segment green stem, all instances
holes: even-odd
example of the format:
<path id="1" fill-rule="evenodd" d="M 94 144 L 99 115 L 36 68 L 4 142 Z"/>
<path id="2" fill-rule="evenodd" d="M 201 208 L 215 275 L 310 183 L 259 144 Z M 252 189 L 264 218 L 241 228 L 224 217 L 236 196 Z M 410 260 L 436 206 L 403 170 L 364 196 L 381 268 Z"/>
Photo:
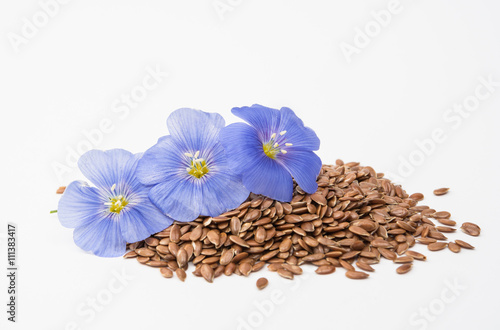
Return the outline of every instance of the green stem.
<path id="1" fill-rule="evenodd" d="M 52 210 L 51 209 L 50 214 L 55 213 L 57 213 L 57 210 Z"/>

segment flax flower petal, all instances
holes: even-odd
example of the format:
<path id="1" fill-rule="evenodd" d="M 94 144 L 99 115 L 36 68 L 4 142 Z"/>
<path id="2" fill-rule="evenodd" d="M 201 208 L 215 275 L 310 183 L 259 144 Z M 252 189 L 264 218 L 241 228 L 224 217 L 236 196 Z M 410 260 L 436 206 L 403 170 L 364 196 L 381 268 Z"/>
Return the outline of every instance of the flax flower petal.
<path id="1" fill-rule="evenodd" d="M 265 140 L 269 140 L 272 134 L 279 132 L 280 120 L 280 112 L 275 109 L 269 108 L 256 104 L 255 104 L 250 107 L 242 107 L 238 108 L 236 107 L 232 109 L 232 113 L 237 116 L 244 120 L 257 130 L 259 138 L 263 141 Z"/>
<path id="2" fill-rule="evenodd" d="M 315 132 L 309 127 L 305 127 L 302 120 L 296 116 L 296 115 L 290 108 L 283 107 L 280 111 L 281 118 L 279 132 L 284 131 L 288 132 L 285 135 L 287 143 L 291 143 L 293 146 L 286 148 L 287 150 L 291 149 L 310 150 L 318 150 L 320 145 L 320 141 Z"/>
<path id="3" fill-rule="evenodd" d="M 168 227 L 173 223 L 172 219 L 166 216 L 152 204 L 146 192 L 145 196 L 141 197 L 142 201 L 136 205 L 128 209 L 123 210 L 120 214 L 120 226 L 121 232 L 126 241 L 131 243 L 145 239 L 155 233 L 159 232 Z"/>
<path id="4" fill-rule="evenodd" d="M 251 165 L 250 159 L 255 159 L 263 154 L 263 149 L 262 144 L 259 139 L 257 130 L 255 128 L 243 123 L 233 123 L 221 130 L 220 137 L 220 141 L 228 156 L 228 163 L 235 173 L 240 174 L 246 173 Z"/>
<path id="5" fill-rule="evenodd" d="M 117 217 L 109 216 L 97 218 L 93 221 L 86 224 L 75 229 L 73 235 L 75 243 L 81 248 L 86 251 L 91 251 L 96 255 L 102 257 L 117 257 L 123 255 L 126 250 L 126 241 L 121 234 L 120 225 Z"/>
<path id="6" fill-rule="evenodd" d="M 321 169 L 322 163 L 320 158 L 312 151 L 294 150 L 281 157 L 281 161 L 283 165 L 295 179 L 298 185 L 307 193 L 312 194 L 316 192 L 318 187 L 317 182 L 317 178 Z"/>
<path id="7" fill-rule="evenodd" d="M 185 158 L 184 154 L 187 152 L 192 152 L 192 150 L 181 146 L 170 136 L 164 136 L 158 140 L 157 144 L 148 149 L 143 155 L 139 163 L 136 174 L 141 183 L 148 185 L 155 185 L 182 175 L 186 174 L 186 165 L 181 165 L 185 162 Z"/>
<path id="8" fill-rule="evenodd" d="M 58 217 L 61 223 L 64 227 L 73 228 L 84 225 L 92 221 L 97 217 L 105 216 L 105 209 L 104 204 L 107 200 L 100 193 L 98 188 L 90 187 L 85 181 L 74 181 L 68 185 L 59 201 L 58 208 Z"/>
<path id="9" fill-rule="evenodd" d="M 152 202 L 164 213 L 175 220 L 183 222 L 188 222 L 197 218 L 200 214 L 202 207 L 202 191 L 201 182 L 196 182 L 190 179 L 182 179 L 178 178 L 178 180 L 170 180 L 156 185 L 151 188 L 149 195 Z"/>
<path id="10" fill-rule="evenodd" d="M 78 161 L 78 167 L 85 177 L 99 188 L 109 189 L 114 184 L 120 182 L 123 175 L 130 170 L 128 163 L 133 155 L 131 152 L 121 149 L 113 149 L 107 151 L 95 150 L 91 150 L 82 155 Z"/>
<path id="11" fill-rule="evenodd" d="M 249 192 L 242 183 L 240 177 L 231 171 L 227 164 L 225 153 L 221 145 L 217 145 L 213 149 L 211 158 L 216 165 L 212 166 L 212 171 L 207 174 L 205 183 L 202 186 L 202 195 L 203 201 L 201 210 L 201 214 L 209 216 L 217 216 L 227 211 L 237 207 L 248 197 Z"/>
<path id="12" fill-rule="evenodd" d="M 264 155 L 262 155 L 257 158 L 247 159 L 250 164 L 247 172 L 243 173 L 242 178 L 244 186 L 253 193 L 258 194 L 262 194 L 273 199 L 280 201 L 287 202 L 291 201 L 293 193 L 293 181 L 289 172 L 280 164 L 274 160 Z"/>
<path id="13" fill-rule="evenodd" d="M 169 116 L 167 120 L 167 126 L 170 134 L 174 140 L 178 141 L 180 145 L 184 147 L 188 150 L 204 150 L 210 148 L 217 142 L 220 129 L 224 127 L 225 123 L 223 117 L 216 113 L 210 113 L 188 108 L 184 108 L 173 111 Z"/>

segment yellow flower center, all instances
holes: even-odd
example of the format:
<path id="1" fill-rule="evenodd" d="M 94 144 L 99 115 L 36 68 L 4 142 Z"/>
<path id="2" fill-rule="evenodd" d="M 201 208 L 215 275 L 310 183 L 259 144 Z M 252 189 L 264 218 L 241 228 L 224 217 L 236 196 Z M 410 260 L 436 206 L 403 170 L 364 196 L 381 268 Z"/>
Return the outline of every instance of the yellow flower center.
<path id="1" fill-rule="evenodd" d="M 269 141 L 265 143 L 263 143 L 263 150 L 266 155 L 267 156 L 272 159 L 276 159 L 276 156 L 280 153 L 286 154 L 287 152 L 277 141 L 276 136 L 277 138 L 277 133 L 273 133 Z M 282 136 L 286 134 L 286 131 L 281 131 L 278 135 Z M 284 143 L 285 146 L 292 146 L 292 144 L 290 143 Z"/>
<path id="2" fill-rule="evenodd" d="M 109 210 L 110 212 L 119 214 L 129 203 L 129 201 L 121 194 L 117 195 L 112 196 L 114 197 L 109 197 L 109 202 L 104 203 L 107 206 L 109 206 Z M 112 194 L 115 194 L 116 184 L 115 182 L 110 189 Z"/>
<path id="3" fill-rule="evenodd" d="M 124 196 L 120 195 L 118 196 L 117 196 L 110 198 L 110 206 L 109 211 L 112 212 L 119 214 L 125 207 L 128 203 Z"/>
<path id="4" fill-rule="evenodd" d="M 200 153 L 198 150 L 194 155 L 190 153 L 185 153 L 185 157 L 186 155 L 190 160 L 190 166 L 186 168 L 187 172 L 194 177 L 199 179 L 209 172 L 209 169 L 207 165 L 205 160 L 202 158 L 198 158 L 198 157 Z"/>

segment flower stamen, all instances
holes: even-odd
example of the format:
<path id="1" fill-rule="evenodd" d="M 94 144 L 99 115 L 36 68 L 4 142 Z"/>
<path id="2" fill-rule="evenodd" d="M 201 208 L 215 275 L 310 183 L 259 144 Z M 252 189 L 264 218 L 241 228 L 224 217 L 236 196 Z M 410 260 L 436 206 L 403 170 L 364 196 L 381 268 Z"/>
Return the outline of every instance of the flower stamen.
<path id="1" fill-rule="evenodd" d="M 129 203 L 125 198 L 124 196 L 120 194 L 119 196 L 109 197 L 110 202 L 104 203 L 104 205 L 109 206 L 109 211 L 115 213 L 119 214 Z M 114 190 L 115 185 L 113 185 L 112 190 Z"/>
<path id="2" fill-rule="evenodd" d="M 194 177 L 199 179 L 209 172 L 209 168 L 207 166 L 205 159 L 201 158 L 198 158 L 200 154 L 200 150 L 195 152 L 194 156 L 190 153 L 185 153 L 186 156 L 190 158 L 190 167 L 186 168 L 187 172 Z"/>
<path id="3" fill-rule="evenodd" d="M 283 139 L 285 138 L 279 138 L 279 143 L 277 138 L 278 134 L 276 133 L 272 133 L 272 134 L 269 141 L 265 143 L 263 143 L 263 150 L 266 155 L 271 159 L 275 159 L 277 155 L 281 152 L 282 154 L 286 154 L 288 152 L 281 147 L 280 148 L 280 143 L 284 142 Z M 283 136 L 288 131 L 282 130 L 284 131 L 279 132 L 279 136 Z M 292 144 L 290 143 L 284 143 L 285 146 L 292 146 Z"/>

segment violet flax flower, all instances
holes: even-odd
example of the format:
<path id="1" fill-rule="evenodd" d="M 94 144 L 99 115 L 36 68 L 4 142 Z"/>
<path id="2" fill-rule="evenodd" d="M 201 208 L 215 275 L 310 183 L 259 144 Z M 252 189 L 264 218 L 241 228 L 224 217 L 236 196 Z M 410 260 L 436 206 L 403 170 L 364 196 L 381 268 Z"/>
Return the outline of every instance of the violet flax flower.
<path id="1" fill-rule="evenodd" d="M 269 108 L 259 105 L 253 105 L 249 107 L 233 108 L 232 113 L 246 121 L 248 125 L 244 123 L 235 123 L 227 126 L 221 131 L 220 140 L 229 157 L 230 165 L 234 172 L 242 176 L 243 183 L 247 189 L 256 194 L 261 194 L 280 201 L 291 201 L 293 193 L 293 177 L 301 188 L 306 192 L 311 194 L 317 191 L 316 180 L 322 165 L 321 159 L 312 151 L 319 149 L 320 141 L 313 130 L 304 125 L 291 109 L 284 107 L 280 110 Z"/>
<path id="2" fill-rule="evenodd" d="M 126 250 L 126 244 L 142 240 L 168 227 L 174 221 L 167 217 L 151 203 L 148 197 L 149 189 L 138 181 L 135 173 L 141 154 L 133 154 L 120 148 L 107 151 L 92 150 L 82 155 L 78 161 L 78 165 L 81 171 L 96 187 L 92 187 L 83 181 L 74 181 L 68 185 L 59 202 L 58 209 L 58 217 L 64 227 L 75 228 L 73 234 L 75 243 L 85 251 L 92 251 L 95 255 L 103 257 L 115 257 L 123 255 Z"/>
<path id="3" fill-rule="evenodd" d="M 212 216 L 217 216 L 240 205 L 248 197 L 249 192 L 243 185 L 240 178 L 231 171 L 224 150 L 219 142 L 219 133 L 225 124 L 224 119 L 217 113 L 208 113 L 198 110 L 183 108 L 175 111 L 167 118 L 167 125 L 170 135 L 160 138 L 156 144 L 145 152 L 139 164 L 137 173 L 140 181 L 144 184 L 152 186 L 149 195 L 152 202 L 167 215 L 178 221 L 186 222 L 196 219 L 199 215 Z"/>

